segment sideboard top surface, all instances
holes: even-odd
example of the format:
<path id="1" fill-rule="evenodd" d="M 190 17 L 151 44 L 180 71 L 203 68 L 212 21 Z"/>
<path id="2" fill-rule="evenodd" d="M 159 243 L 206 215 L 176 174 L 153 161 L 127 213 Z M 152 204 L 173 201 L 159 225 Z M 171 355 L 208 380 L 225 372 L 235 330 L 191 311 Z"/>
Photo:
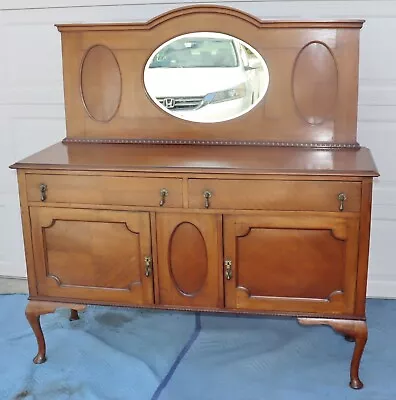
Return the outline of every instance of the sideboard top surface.
<path id="1" fill-rule="evenodd" d="M 273 174 L 320 175 L 349 176 L 379 176 L 370 151 L 366 148 L 354 149 L 341 149 L 337 150 L 248 146 L 212 146 L 113 144 L 57 143 L 15 164 L 10 168 L 67 170 L 148 172 L 224 173 Z"/>

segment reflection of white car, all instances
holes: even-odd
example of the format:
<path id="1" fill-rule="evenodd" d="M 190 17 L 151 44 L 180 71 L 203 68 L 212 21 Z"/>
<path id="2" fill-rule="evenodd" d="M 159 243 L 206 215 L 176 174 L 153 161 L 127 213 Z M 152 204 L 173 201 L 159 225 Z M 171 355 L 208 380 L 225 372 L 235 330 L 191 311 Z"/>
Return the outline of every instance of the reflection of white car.
<path id="1" fill-rule="evenodd" d="M 268 85 L 268 70 L 262 58 L 252 49 L 238 40 L 224 34 L 202 33 L 193 33 L 181 36 L 161 46 L 148 61 L 144 78 L 147 91 L 157 104 L 174 115 L 184 119 L 200 122 L 213 122 L 222 121 L 234 118 L 250 110 L 264 95 Z"/>

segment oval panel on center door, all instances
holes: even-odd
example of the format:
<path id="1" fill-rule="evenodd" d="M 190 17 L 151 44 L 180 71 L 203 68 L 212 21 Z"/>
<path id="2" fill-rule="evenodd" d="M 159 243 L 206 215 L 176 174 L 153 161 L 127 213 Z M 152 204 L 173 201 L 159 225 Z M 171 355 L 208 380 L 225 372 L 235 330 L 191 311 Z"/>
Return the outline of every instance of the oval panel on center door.
<path id="1" fill-rule="evenodd" d="M 205 241 L 199 229 L 191 223 L 187 222 L 183 222 L 177 226 L 173 232 L 170 242 L 169 251 L 169 262 L 170 274 L 179 292 L 188 296 L 193 296 L 199 292 L 203 287 L 207 278 L 208 270 L 208 264 L 207 251 Z"/>
<path id="2" fill-rule="evenodd" d="M 120 106 L 122 90 L 122 85 L 121 72 L 116 58 L 113 52 L 107 47 L 103 45 L 97 45 L 90 48 L 87 52 L 84 58 L 81 69 L 81 94 L 86 110 L 92 119 L 99 122 L 110 122 L 116 114 Z"/>

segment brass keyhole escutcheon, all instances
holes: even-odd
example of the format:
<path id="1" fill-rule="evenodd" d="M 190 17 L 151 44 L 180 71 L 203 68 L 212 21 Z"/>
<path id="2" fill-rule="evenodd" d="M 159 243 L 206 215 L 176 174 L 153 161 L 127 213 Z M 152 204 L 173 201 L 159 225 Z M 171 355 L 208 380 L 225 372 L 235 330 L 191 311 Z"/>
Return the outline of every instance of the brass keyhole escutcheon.
<path id="1" fill-rule="evenodd" d="M 166 201 L 166 197 L 167 197 L 169 193 L 167 189 L 164 188 L 160 190 L 160 194 L 161 198 L 160 203 L 159 202 L 160 207 L 164 206 Z"/>
<path id="2" fill-rule="evenodd" d="M 40 190 L 41 196 L 41 200 L 42 202 L 46 201 L 47 197 L 47 185 L 45 184 L 40 184 L 39 188 Z"/>
<path id="3" fill-rule="evenodd" d="M 152 257 L 150 256 L 146 256 L 145 259 L 145 276 L 148 277 L 151 275 L 152 269 Z"/>
<path id="4" fill-rule="evenodd" d="M 207 191 L 204 191 L 203 195 L 205 199 L 204 207 L 207 209 L 210 207 L 210 200 L 208 200 L 212 197 L 212 193 L 210 191 L 206 190 Z"/>
<path id="5" fill-rule="evenodd" d="M 339 211 L 344 211 L 344 203 L 347 199 L 347 197 L 345 193 L 340 193 L 338 194 L 339 206 Z"/>
<path id="6" fill-rule="evenodd" d="M 232 278 L 232 261 L 230 260 L 226 260 L 224 261 L 225 271 L 225 276 L 227 280 L 231 280 Z"/>

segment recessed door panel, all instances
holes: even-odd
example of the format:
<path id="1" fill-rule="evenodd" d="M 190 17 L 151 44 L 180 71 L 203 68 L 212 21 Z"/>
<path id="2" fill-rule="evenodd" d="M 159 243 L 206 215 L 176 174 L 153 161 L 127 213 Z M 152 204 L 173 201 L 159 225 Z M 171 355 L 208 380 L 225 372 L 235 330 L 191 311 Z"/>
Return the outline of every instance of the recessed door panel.
<path id="1" fill-rule="evenodd" d="M 226 303 L 228 307 L 278 311 L 311 312 L 328 312 L 332 313 L 353 312 L 356 273 L 357 269 L 358 221 L 357 217 L 344 217 L 322 216 L 318 214 L 298 213 L 269 213 L 265 216 L 225 216 L 225 258 L 232 264 L 232 277 L 225 278 L 226 286 Z"/>
<path id="2" fill-rule="evenodd" d="M 32 225 L 35 268 L 39 284 L 38 295 L 99 301 L 110 301 L 135 304 L 149 304 L 153 302 L 153 288 L 151 256 L 150 222 L 148 213 L 93 210 L 51 208 L 37 207 L 30 210 Z M 146 264 L 149 260 L 148 270 L 146 272 Z"/>
<path id="3" fill-rule="evenodd" d="M 222 239 L 221 234 L 221 217 L 216 215 L 200 214 L 168 214 L 162 213 L 156 215 L 157 237 L 160 304 L 165 305 L 193 307 L 223 307 L 221 260 Z"/>

